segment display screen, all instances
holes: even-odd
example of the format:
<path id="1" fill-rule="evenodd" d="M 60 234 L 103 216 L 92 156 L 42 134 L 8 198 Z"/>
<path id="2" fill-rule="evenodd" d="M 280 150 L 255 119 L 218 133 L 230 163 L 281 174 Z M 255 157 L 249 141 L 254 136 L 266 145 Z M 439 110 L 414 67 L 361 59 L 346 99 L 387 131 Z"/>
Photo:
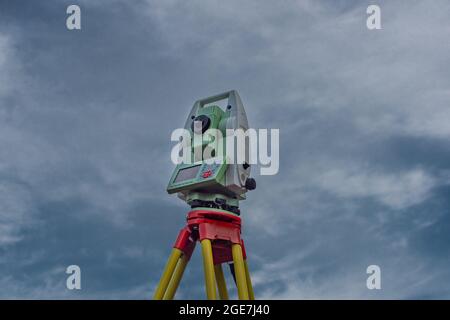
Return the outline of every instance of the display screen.
<path id="1" fill-rule="evenodd" d="M 174 181 L 174 183 L 177 183 L 182 181 L 189 180 L 195 178 L 198 172 L 201 165 L 197 165 L 197 166 L 190 167 L 182 169 L 179 170 L 177 175 Z"/>

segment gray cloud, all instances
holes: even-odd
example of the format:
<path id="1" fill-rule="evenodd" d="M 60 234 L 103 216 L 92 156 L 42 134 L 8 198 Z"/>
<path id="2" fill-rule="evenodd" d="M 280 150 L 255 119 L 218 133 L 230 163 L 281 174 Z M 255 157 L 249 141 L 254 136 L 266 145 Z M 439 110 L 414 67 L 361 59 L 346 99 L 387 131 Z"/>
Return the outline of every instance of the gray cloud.
<path id="1" fill-rule="evenodd" d="M 31 3 L 25 11 L 12 2 L 4 2 L 0 11 L 0 204 L 0 297 L 40 298 L 150 298 L 171 245 L 184 222 L 185 204 L 163 191 L 173 168 L 170 159 L 170 132 L 183 124 L 193 102 L 198 98 L 233 88 L 240 91 L 252 127 L 280 129 L 280 173 L 275 176 L 257 176 L 258 187 L 242 205 L 245 238 L 258 297 L 272 298 L 449 298 L 448 243 L 449 148 L 448 75 L 448 4 L 444 1 L 381 2 L 383 30 L 369 32 L 365 26 L 365 3 L 357 1 L 285 1 L 277 4 L 269 1 L 222 2 L 208 1 L 141 1 L 131 4 L 119 1 L 82 2 L 83 30 L 69 33 L 64 26 L 66 2 Z M 200 255 L 196 252 L 179 292 L 181 298 L 203 298 Z M 66 265 L 79 263 L 83 271 L 83 290 L 75 293 L 64 289 Z M 367 265 L 378 264 L 382 267 L 383 290 L 375 292 L 365 289 Z"/>

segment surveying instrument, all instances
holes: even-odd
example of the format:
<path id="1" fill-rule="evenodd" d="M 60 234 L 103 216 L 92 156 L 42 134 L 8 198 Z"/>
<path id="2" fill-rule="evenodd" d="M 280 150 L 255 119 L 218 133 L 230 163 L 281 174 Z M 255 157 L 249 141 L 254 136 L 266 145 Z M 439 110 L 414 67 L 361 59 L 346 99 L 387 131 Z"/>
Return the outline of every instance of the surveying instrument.
<path id="1" fill-rule="evenodd" d="M 184 128 L 194 137 L 179 143 L 186 143 L 191 147 L 189 151 L 194 160 L 190 163 L 181 163 L 176 166 L 167 188 L 169 194 L 175 193 L 191 207 L 191 211 L 187 214 L 185 226 L 178 235 L 154 296 L 156 300 L 168 300 L 173 299 L 187 265 L 198 240 L 201 244 L 207 299 L 212 300 L 217 299 L 217 289 L 221 300 L 229 299 L 222 264 L 228 263 L 237 287 L 239 300 L 253 300 L 254 296 L 244 243 L 241 237 L 241 223 L 239 201 L 246 199 L 246 191 L 255 189 L 256 183 L 254 179 L 249 177 L 250 173 L 249 148 L 244 145 L 244 161 L 236 161 L 242 148 L 237 147 L 237 152 L 232 152 L 233 158 L 228 157 L 231 150 L 227 150 L 222 138 L 228 134 L 228 129 L 248 131 L 248 122 L 244 108 L 237 91 L 234 90 L 196 101 L 188 117 Z M 227 98 L 227 105 L 225 110 L 214 104 Z M 209 150 L 210 159 L 198 158 L 199 150 L 202 155 Z M 213 131 L 219 132 L 221 137 L 210 133 Z M 201 135 L 202 139 L 196 139 L 194 135 Z"/>

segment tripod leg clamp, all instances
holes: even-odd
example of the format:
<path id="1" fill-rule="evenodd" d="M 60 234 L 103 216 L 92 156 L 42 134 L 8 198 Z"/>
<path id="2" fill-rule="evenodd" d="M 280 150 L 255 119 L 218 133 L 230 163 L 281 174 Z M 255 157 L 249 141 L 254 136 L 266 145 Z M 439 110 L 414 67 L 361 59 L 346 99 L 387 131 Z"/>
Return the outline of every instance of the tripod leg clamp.
<path id="1" fill-rule="evenodd" d="M 173 247 L 178 249 L 182 251 L 188 261 L 190 259 L 195 248 L 196 240 L 197 240 L 191 229 L 187 226 L 180 231 L 176 241 Z"/>

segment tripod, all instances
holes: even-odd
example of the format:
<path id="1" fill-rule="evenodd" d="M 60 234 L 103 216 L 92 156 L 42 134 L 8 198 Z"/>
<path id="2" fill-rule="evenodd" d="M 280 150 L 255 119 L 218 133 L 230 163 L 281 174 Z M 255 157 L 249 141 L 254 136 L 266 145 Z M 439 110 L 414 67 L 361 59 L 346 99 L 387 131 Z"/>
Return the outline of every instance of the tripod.
<path id="1" fill-rule="evenodd" d="M 212 300 L 217 299 L 216 284 L 218 289 L 220 299 L 225 300 L 229 298 L 222 266 L 222 263 L 233 262 L 230 268 L 237 287 L 239 300 L 254 300 L 254 295 L 247 262 L 244 244 L 240 236 L 241 232 L 241 220 L 238 216 L 223 210 L 208 208 L 195 208 L 187 214 L 187 224 L 180 232 L 168 260 L 158 286 L 154 295 L 155 300 L 168 300 L 173 299 L 186 267 L 194 250 L 197 241 L 201 242 L 207 299 Z"/>

